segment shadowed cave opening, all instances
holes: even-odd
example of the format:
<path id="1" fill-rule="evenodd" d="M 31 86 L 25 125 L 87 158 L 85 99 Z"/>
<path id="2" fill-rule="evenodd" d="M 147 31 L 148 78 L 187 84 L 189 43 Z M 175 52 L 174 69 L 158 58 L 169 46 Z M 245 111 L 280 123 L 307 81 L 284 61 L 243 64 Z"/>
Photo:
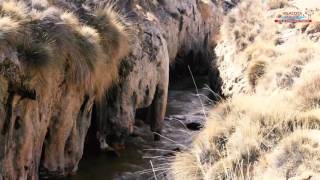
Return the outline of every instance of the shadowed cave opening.
<path id="1" fill-rule="evenodd" d="M 192 50 L 188 52 L 179 52 L 174 62 L 170 67 L 170 73 L 169 90 L 190 89 L 195 89 L 195 83 L 197 88 L 201 88 L 208 87 L 212 93 L 210 93 L 210 98 L 215 101 L 219 100 L 218 96 L 222 96 L 222 92 L 221 88 L 222 84 L 222 81 L 219 74 L 219 71 L 215 64 L 215 55 L 211 52 L 205 52 L 205 53 L 198 51 L 194 51 Z"/>
<path id="2" fill-rule="evenodd" d="M 187 53 L 184 55 L 180 53 L 176 56 L 175 62 L 170 67 L 170 80 L 169 89 L 174 88 L 182 81 L 180 80 L 188 78 L 192 81 L 191 75 L 195 76 L 193 77 L 195 78 L 203 76 L 204 77 L 208 75 L 210 63 L 204 56 L 203 54 L 199 52 L 197 53 L 192 50 L 191 51 Z"/>
<path id="3" fill-rule="evenodd" d="M 216 58 L 214 53 L 210 51 L 204 52 L 191 50 L 187 52 L 181 50 L 177 55 L 174 61 L 170 66 L 169 85 L 169 91 L 178 90 L 194 90 L 195 93 L 196 87 L 199 89 L 204 88 L 209 88 L 210 94 L 209 92 L 208 98 L 215 102 L 220 100 L 225 96 L 223 96 L 221 87 L 222 85 L 222 80 L 218 69 L 215 63 Z M 136 110 L 136 119 L 143 120 L 145 123 L 149 123 L 147 118 L 148 114 L 148 108 L 142 108 Z M 171 110 L 167 108 L 167 112 Z"/>

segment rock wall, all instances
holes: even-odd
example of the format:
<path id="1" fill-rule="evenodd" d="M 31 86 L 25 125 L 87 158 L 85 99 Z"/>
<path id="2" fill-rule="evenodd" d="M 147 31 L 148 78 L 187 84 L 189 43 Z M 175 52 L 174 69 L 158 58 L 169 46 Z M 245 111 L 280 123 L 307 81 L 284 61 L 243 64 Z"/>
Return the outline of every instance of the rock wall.
<path id="1" fill-rule="evenodd" d="M 179 0 L 173 2 L 164 0 L 154 1 L 141 0 L 119 1 L 114 6 L 128 15 L 126 22 L 109 5 L 105 6 L 102 2 L 69 0 L 30 0 L 26 1 L 0 0 L 0 145 L 0 179 L 33 179 L 64 176 L 75 172 L 83 153 L 84 142 L 91 122 L 92 110 L 96 109 L 95 113 L 97 128 L 96 134 L 102 149 L 112 142 L 122 143 L 125 137 L 132 132 L 136 109 L 148 107 L 148 118 L 152 131 L 161 133 L 166 107 L 169 77 L 169 66 L 175 64 L 176 55 L 182 57 L 193 54 L 195 62 L 200 55 L 211 62 L 211 52 L 222 15 L 221 5 L 215 1 Z M 104 92 L 113 87 L 106 96 Z M 118 84 L 114 85 L 120 75 Z M 126 23 L 130 23 L 130 31 Z"/>
<path id="2" fill-rule="evenodd" d="M 145 121 L 150 124 L 152 131 L 156 133 L 155 139 L 159 139 L 157 134 L 161 133 L 166 107 L 169 77 L 169 65 L 174 66 L 175 60 L 177 56 L 184 57 L 192 55 L 192 58 L 195 63 L 200 63 L 200 55 L 209 63 L 213 63 L 212 52 L 215 36 L 219 28 L 219 24 L 222 16 L 222 10 L 215 4 L 210 1 L 197 1 L 193 0 L 187 1 L 181 0 L 173 1 L 141 1 L 119 1 L 118 6 L 126 12 L 131 12 L 128 18 L 136 32 L 136 42 L 132 53 L 122 64 L 120 73 L 121 79 L 120 83 L 113 89 L 106 100 L 97 108 L 98 112 L 98 124 L 103 124 L 98 129 L 99 139 L 102 144 L 114 141 L 118 143 L 122 143 L 125 136 L 132 132 L 135 120 L 135 114 L 137 109 L 148 108 Z M 219 81 L 214 81 L 212 84 L 216 85 Z M 214 75 L 218 74 L 212 70 Z"/>
<path id="3" fill-rule="evenodd" d="M 0 88 L 0 132 L 0 179 L 36 179 L 40 176 L 62 176 L 75 171 L 81 158 L 87 130 L 90 124 L 92 108 L 95 99 L 99 99 L 117 78 L 119 61 L 128 53 L 130 43 L 126 28 L 115 13 L 109 8 L 97 9 L 90 26 L 83 23 L 72 13 L 66 12 L 56 7 L 50 6 L 42 1 L 38 3 L 26 1 L 1 1 L 0 6 Z M 108 29 L 102 29 L 100 23 L 108 25 Z"/>

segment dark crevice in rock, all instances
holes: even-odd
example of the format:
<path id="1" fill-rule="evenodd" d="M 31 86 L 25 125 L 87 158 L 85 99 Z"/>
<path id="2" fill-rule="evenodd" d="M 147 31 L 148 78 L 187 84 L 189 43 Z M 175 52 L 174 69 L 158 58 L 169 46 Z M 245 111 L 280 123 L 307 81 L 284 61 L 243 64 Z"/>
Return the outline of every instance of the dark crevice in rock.
<path id="1" fill-rule="evenodd" d="M 29 89 L 26 87 L 22 85 L 18 86 L 14 85 L 11 86 L 11 91 L 12 91 L 18 95 L 20 95 L 22 99 L 27 98 L 27 99 L 36 100 L 36 95 L 37 97 L 36 93 L 37 94 L 35 90 Z"/>
<path id="2" fill-rule="evenodd" d="M 200 76 L 207 75 L 209 70 L 210 61 L 212 60 L 205 58 L 204 54 L 200 52 L 196 52 L 192 50 L 188 52 L 180 51 L 176 57 L 176 59 L 175 64 L 172 65 L 170 69 L 170 82 L 171 84 L 175 82 L 175 81 L 179 81 L 180 78 L 186 77 L 190 77 L 191 76 L 188 66 L 191 70 L 194 76 Z"/>
<path id="3" fill-rule="evenodd" d="M 15 131 L 16 130 L 20 129 L 22 121 L 20 117 L 21 116 L 17 116 L 15 120 L 14 127 Z"/>
<path id="4" fill-rule="evenodd" d="M 143 120 L 144 123 L 150 124 L 150 122 L 148 122 L 148 117 L 147 119 L 148 113 L 148 108 L 140 108 L 142 109 L 137 109 L 135 115 L 135 119 L 138 119 Z"/>
<path id="5" fill-rule="evenodd" d="M 221 87 L 222 87 L 222 80 L 220 76 L 219 70 L 215 64 L 215 57 L 214 53 L 209 50 L 202 52 L 196 52 L 192 50 L 188 52 L 181 51 L 176 58 L 175 64 L 171 65 L 170 70 L 170 80 L 169 89 L 181 89 L 190 88 L 194 89 L 195 88 L 192 76 L 196 79 L 197 88 L 202 88 L 208 86 L 212 91 L 209 96 L 209 98 L 215 101 L 218 101 L 224 98 Z M 208 33 L 203 43 L 203 47 L 206 48 L 208 47 L 208 39 L 210 35 Z M 187 87 L 185 83 L 179 83 L 187 79 L 190 79 Z"/>
<path id="6" fill-rule="evenodd" d="M 87 133 L 85 141 L 83 158 L 86 158 L 93 154 L 98 153 L 102 150 L 100 149 L 99 145 L 99 142 L 97 138 L 98 127 L 97 114 L 97 106 L 95 103 L 93 106 L 91 122 L 90 126 Z"/>
<path id="7" fill-rule="evenodd" d="M 50 138 L 50 129 L 48 128 L 46 133 L 44 142 L 42 147 L 41 154 L 40 162 L 41 162 L 38 170 L 39 178 L 42 179 L 47 179 L 48 177 L 48 169 L 44 167 L 42 162 L 43 162 L 45 156 L 45 152 L 46 146 L 47 146 L 49 142 L 48 142 Z"/>
<path id="8" fill-rule="evenodd" d="M 170 86 L 174 86 L 177 83 L 182 79 L 191 77 L 191 75 L 196 76 L 207 76 L 210 72 L 211 71 L 217 71 L 216 69 L 212 68 L 211 69 L 212 59 L 207 57 L 209 56 L 201 52 L 195 52 L 192 50 L 188 52 L 180 52 L 176 57 L 175 65 L 174 63 L 170 68 Z M 215 73 L 216 76 L 219 73 Z"/>
<path id="9" fill-rule="evenodd" d="M 85 95 L 83 104 L 82 104 L 80 108 L 80 112 L 78 113 L 83 114 L 84 112 L 90 97 L 87 95 Z"/>
<path id="10" fill-rule="evenodd" d="M 181 32 L 183 28 L 184 18 L 183 16 L 180 16 L 179 23 L 179 32 Z"/>
<path id="11" fill-rule="evenodd" d="M 158 100 L 162 97 L 162 93 L 164 93 L 158 88 L 157 87 L 153 100 L 151 104 L 148 108 L 148 112 L 147 119 L 149 120 L 146 120 L 150 123 L 151 129 L 151 131 L 154 132 L 154 139 L 155 141 L 159 141 L 160 139 L 161 130 L 162 128 L 158 126 L 161 126 L 158 121 L 158 117 L 154 117 L 157 116 L 157 112 L 156 114 L 157 108 L 156 110 L 157 106 L 156 105 Z"/>
<path id="12" fill-rule="evenodd" d="M 1 133 L 3 134 L 1 135 L 5 135 L 8 131 L 10 127 L 10 123 L 12 116 L 12 105 L 14 96 L 14 92 L 12 92 L 12 84 L 9 84 L 8 91 L 8 95 L 6 104 L 5 108 L 6 108 L 5 110 L 6 114 L 5 116 L 3 128 Z"/>

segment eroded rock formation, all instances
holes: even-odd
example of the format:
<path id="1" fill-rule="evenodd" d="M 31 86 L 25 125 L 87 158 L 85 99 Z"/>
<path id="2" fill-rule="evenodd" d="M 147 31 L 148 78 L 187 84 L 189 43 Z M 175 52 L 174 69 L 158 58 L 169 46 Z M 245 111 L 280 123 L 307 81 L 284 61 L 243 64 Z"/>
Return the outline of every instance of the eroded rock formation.
<path id="1" fill-rule="evenodd" d="M 23 1 L 1 1 L 0 8 L 0 83 L 1 90 L 0 115 L 0 179 L 37 179 L 39 167 L 41 175 L 50 176 L 58 176 L 73 172 L 77 169 L 78 163 L 82 156 L 84 141 L 91 118 L 92 107 L 95 99 L 99 98 L 117 78 L 120 59 L 129 52 L 129 39 L 125 27 L 118 16 L 110 8 L 96 9 L 94 18 L 99 24 L 92 22 L 91 26 L 84 24 L 72 13 L 66 12 L 56 7 L 52 7 L 47 4 L 31 3 Z M 101 23 L 109 25 L 106 29 L 101 28 Z"/>
<path id="2" fill-rule="evenodd" d="M 160 133 L 165 113 L 169 78 L 169 65 L 174 65 L 176 56 L 184 57 L 191 56 L 193 61 L 200 63 L 201 58 L 208 62 L 208 64 L 213 63 L 211 51 L 214 45 L 215 34 L 218 30 L 222 12 L 218 5 L 208 1 L 188 1 L 180 0 L 171 2 L 167 1 L 153 1 L 153 2 L 141 0 L 142 1 L 135 1 L 119 2 L 119 7 L 124 7 L 125 11 L 131 12 L 129 19 L 136 32 L 137 41 L 131 54 L 122 64 L 121 69 L 121 82 L 114 89 L 102 106 L 98 108 L 98 122 L 104 124 L 98 129 L 101 143 L 115 140 L 121 143 L 124 137 L 132 132 L 134 124 L 136 110 L 142 108 L 148 108 L 148 113 L 145 114 L 147 123 L 150 123 L 153 132 Z M 213 74 L 216 75 L 216 71 L 212 70 Z M 212 84 L 219 83 L 215 80 Z"/>
<path id="3" fill-rule="evenodd" d="M 97 118 L 97 134 L 102 146 L 111 141 L 122 141 L 132 130 L 136 109 L 149 107 L 149 122 L 153 131 L 160 133 L 165 112 L 169 78 L 169 65 L 173 64 L 177 55 L 181 57 L 191 54 L 195 60 L 201 56 L 211 61 L 210 52 L 214 43 L 213 39 L 219 25 L 221 15 L 220 4 L 202 0 L 180 0 L 172 2 L 163 1 L 120 1 L 115 5 L 120 11 L 129 12 L 128 19 L 133 31 L 128 32 L 126 24 L 118 14 L 110 8 L 101 5 L 97 7 L 96 1 L 30 0 L 26 1 L 4 0 L 0 2 L 0 129 L 0 179 L 38 179 L 39 175 L 43 177 L 62 176 L 75 172 L 82 156 L 84 143 L 88 129 L 91 123 L 92 110 L 95 103 Z M 119 75 L 119 84 L 114 86 L 105 98 L 105 93 L 114 83 Z M 120 65 L 121 59 L 129 53 L 131 43 L 133 43 L 131 53 Z M 131 42 L 131 35 L 136 39 Z"/>

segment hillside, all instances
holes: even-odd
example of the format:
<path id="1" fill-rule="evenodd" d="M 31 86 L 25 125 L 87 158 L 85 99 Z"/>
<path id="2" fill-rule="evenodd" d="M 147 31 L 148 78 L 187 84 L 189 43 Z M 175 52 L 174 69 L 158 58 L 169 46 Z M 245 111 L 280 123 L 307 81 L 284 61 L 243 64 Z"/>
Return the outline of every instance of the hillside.
<path id="1" fill-rule="evenodd" d="M 179 153 L 172 164 L 172 173 L 176 180 L 189 179 L 314 179 L 320 179 L 319 128 L 320 117 L 319 100 L 319 51 L 319 41 L 320 33 L 319 12 L 312 13 L 312 22 L 302 23 L 275 23 L 275 19 L 283 12 L 302 12 L 306 6 L 314 8 L 318 5 L 316 1 L 273 1 L 263 2 L 256 0 L 243 1 L 226 16 L 220 32 L 220 39 L 215 50 L 218 57 L 218 65 L 223 82 L 223 93 L 229 97 L 211 110 L 206 126 L 196 138 L 187 152 Z"/>

